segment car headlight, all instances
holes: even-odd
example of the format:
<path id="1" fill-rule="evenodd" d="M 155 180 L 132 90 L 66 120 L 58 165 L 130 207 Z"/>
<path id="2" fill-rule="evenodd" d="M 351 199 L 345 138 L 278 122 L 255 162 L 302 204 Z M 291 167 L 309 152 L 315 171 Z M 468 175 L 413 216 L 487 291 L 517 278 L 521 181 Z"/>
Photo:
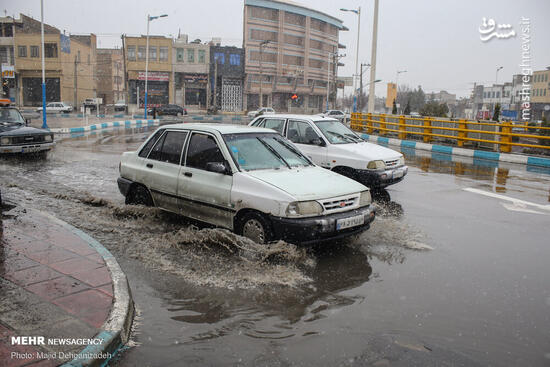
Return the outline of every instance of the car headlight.
<path id="1" fill-rule="evenodd" d="M 322 213 L 323 209 L 321 205 L 316 201 L 305 201 L 301 202 L 291 202 L 288 206 L 286 212 L 288 216 L 297 216 L 314 215 L 318 215 Z"/>
<path id="2" fill-rule="evenodd" d="M 0 145 L 9 145 L 10 143 L 10 138 L 8 137 L 3 137 L 1 138 L 0 139 Z"/>
<path id="3" fill-rule="evenodd" d="M 385 162 L 382 160 L 373 160 L 375 161 L 370 161 L 367 166 L 367 169 L 384 169 L 385 167 Z"/>
<path id="4" fill-rule="evenodd" d="M 51 135 L 45 135 L 44 139 L 46 143 L 47 142 L 52 142 L 53 140 L 53 136 Z"/>
<path id="5" fill-rule="evenodd" d="M 399 158 L 399 162 L 398 165 L 400 166 L 405 164 L 405 161 L 404 156 L 402 156 Z"/>
<path id="6" fill-rule="evenodd" d="M 360 194 L 359 206 L 366 206 L 371 204 L 372 200 L 371 195 L 369 190 L 365 190 L 367 191 L 362 191 Z"/>

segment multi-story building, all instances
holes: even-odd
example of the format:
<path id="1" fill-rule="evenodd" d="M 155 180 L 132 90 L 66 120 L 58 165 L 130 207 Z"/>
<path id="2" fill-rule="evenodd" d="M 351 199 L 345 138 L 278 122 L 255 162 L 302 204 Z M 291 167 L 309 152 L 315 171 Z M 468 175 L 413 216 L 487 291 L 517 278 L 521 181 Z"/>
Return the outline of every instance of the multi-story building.
<path id="1" fill-rule="evenodd" d="M 512 94 L 513 86 L 511 82 L 507 82 L 503 84 L 495 84 L 489 87 L 484 87 L 483 92 L 483 110 L 489 111 L 490 114 L 494 113 L 494 108 L 499 103 L 501 112 L 505 110 L 509 111 L 511 106 Z"/>
<path id="2" fill-rule="evenodd" d="M 245 57 L 243 48 L 228 46 L 221 46 L 217 43 L 213 43 L 210 47 L 210 79 L 212 95 L 212 104 L 216 108 L 226 111 L 238 112 L 243 110 L 243 86 L 245 74 L 245 70 L 244 61 Z"/>
<path id="3" fill-rule="evenodd" d="M 541 120 L 544 116 L 548 120 L 550 120 L 550 66 L 546 70 L 534 71 L 532 76 L 531 105 L 531 114 L 533 120 Z"/>
<path id="4" fill-rule="evenodd" d="M 336 90 L 335 86 L 337 65 L 337 50 L 344 47 L 338 43 L 339 30 L 347 30 L 341 20 L 316 10 L 286 0 L 244 0 L 243 45 L 246 51 L 245 105 L 247 110 L 256 109 L 261 105 L 273 107 L 277 111 L 317 112 L 325 108 L 327 88 L 331 88 L 330 99 L 335 100 Z M 290 99 L 295 93 L 298 98 Z"/>
<path id="5" fill-rule="evenodd" d="M 210 92 L 208 80 L 210 57 L 210 45 L 202 43 L 200 39 L 192 42 L 188 42 L 188 35 L 181 35 L 174 41 L 173 48 L 172 62 L 174 77 L 174 103 L 189 109 L 207 109 L 209 105 L 209 98 Z"/>
<path id="6" fill-rule="evenodd" d="M 44 24 L 44 40 L 46 91 L 46 101 L 62 101 L 70 103 L 77 107 L 84 99 L 96 96 L 95 63 L 96 38 L 95 34 L 87 35 L 66 35 L 60 32 L 57 28 Z M 36 106 L 42 103 L 41 75 L 42 71 L 41 60 L 41 22 L 21 14 L 20 21 L 14 28 L 15 71 L 16 85 L 19 90 L 17 100 L 20 105 L 29 106 Z"/>
<path id="7" fill-rule="evenodd" d="M 173 103 L 172 51 L 172 39 L 162 36 L 149 36 L 149 54 L 148 77 L 148 106 L 151 107 L 159 106 L 163 104 Z M 125 59 L 125 65 L 128 94 L 128 105 L 130 109 L 143 108 L 144 104 L 145 91 L 146 49 L 146 36 L 143 35 L 138 37 L 123 37 L 123 44 Z"/>
<path id="8" fill-rule="evenodd" d="M 0 91 L 2 98 L 9 98 L 14 102 L 18 102 L 17 97 L 17 93 L 15 71 L 15 46 L 14 29 L 16 26 L 20 26 L 21 20 L 17 20 L 11 17 L 0 17 L 0 63 L 2 74 L 2 87 Z"/>
<path id="9" fill-rule="evenodd" d="M 97 78 L 97 96 L 102 98 L 104 104 L 113 104 L 118 101 L 126 99 L 125 90 L 123 57 L 121 49 L 97 49 L 97 68 L 96 72 Z"/>
<path id="10" fill-rule="evenodd" d="M 431 99 L 440 103 L 444 103 L 448 105 L 448 106 L 457 104 L 456 103 L 456 94 L 452 94 L 442 90 L 442 91 L 435 93 L 431 93 Z"/>

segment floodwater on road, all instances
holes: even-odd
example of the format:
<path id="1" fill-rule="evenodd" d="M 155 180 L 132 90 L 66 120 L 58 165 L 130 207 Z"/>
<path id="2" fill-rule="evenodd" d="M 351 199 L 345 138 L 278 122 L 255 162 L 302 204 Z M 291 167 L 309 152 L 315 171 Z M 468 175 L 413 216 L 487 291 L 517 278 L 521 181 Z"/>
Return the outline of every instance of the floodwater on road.
<path id="1" fill-rule="evenodd" d="M 45 158 L 0 158 L 0 187 L 3 199 L 19 208 L 30 207 L 50 212 L 95 237 L 115 255 L 128 276 L 138 312 L 130 345 L 112 364 L 123 366 L 218 365 L 407 365 L 430 366 L 451 365 L 542 366 L 550 364 L 550 277 L 548 235 L 550 220 L 550 175 L 544 171 L 482 161 L 471 162 L 448 156 L 404 151 L 410 170 L 404 181 L 374 195 L 379 214 L 370 230 L 355 239 L 308 249 L 281 242 L 263 247 L 230 232 L 198 225 L 153 208 L 126 206 L 116 186 L 120 153 L 137 148 L 153 130 L 143 128 L 114 130 L 64 140 Z"/>

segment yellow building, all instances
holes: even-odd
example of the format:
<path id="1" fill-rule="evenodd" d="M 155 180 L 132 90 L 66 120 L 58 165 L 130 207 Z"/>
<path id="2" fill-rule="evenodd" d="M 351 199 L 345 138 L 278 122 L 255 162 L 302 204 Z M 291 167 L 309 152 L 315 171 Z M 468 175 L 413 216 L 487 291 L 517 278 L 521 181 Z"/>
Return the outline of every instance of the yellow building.
<path id="1" fill-rule="evenodd" d="M 550 69 L 545 70 L 537 71 L 533 71 L 531 101 L 534 103 L 550 103 Z"/>
<path id="2" fill-rule="evenodd" d="M 386 107 L 391 109 L 393 107 L 393 103 L 397 96 L 397 85 L 394 83 L 389 83 L 388 82 L 387 87 Z"/>
<path id="3" fill-rule="evenodd" d="M 61 101 L 72 104 L 77 108 L 85 98 L 94 97 L 96 92 L 94 71 L 96 62 L 95 57 L 96 39 L 95 35 L 79 36 L 68 36 L 61 33 L 57 28 L 44 24 L 44 43 L 46 87 L 46 102 Z M 38 106 L 42 104 L 42 59 L 40 22 L 20 13 L 21 23 L 14 28 L 15 60 L 15 67 L 18 90 L 19 104 L 25 106 Z"/>
<path id="4" fill-rule="evenodd" d="M 148 77 L 148 107 L 154 107 L 164 104 L 173 103 L 172 45 L 172 39 L 162 36 L 149 36 L 149 54 Z M 145 92 L 146 41 L 146 36 L 139 37 L 124 37 L 123 42 L 125 62 L 125 68 L 127 73 L 129 106 L 136 106 L 139 98 L 139 108 L 143 108 Z"/>

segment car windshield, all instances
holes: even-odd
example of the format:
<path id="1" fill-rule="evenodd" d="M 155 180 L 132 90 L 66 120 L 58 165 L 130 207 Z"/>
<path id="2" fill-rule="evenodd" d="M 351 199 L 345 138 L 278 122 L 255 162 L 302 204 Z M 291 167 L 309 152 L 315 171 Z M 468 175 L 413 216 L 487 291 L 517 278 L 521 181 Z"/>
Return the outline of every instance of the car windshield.
<path id="1" fill-rule="evenodd" d="M 268 133 L 243 133 L 241 134 L 230 134 L 224 135 L 224 139 L 237 165 L 242 169 L 246 171 L 255 170 L 288 168 L 313 165 L 303 154 L 288 141 L 278 134 Z"/>
<path id="2" fill-rule="evenodd" d="M 320 129 L 323 134 L 331 144 L 338 144 L 355 143 L 364 141 L 351 130 L 337 120 L 321 120 L 319 121 L 314 121 L 315 125 Z"/>
<path id="3" fill-rule="evenodd" d="M 22 116 L 18 110 L 14 108 L 1 108 L 0 111 L 0 124 L 4 125 L 15 124 L 24 124 L 25 122 L 24 118 Z"/>

